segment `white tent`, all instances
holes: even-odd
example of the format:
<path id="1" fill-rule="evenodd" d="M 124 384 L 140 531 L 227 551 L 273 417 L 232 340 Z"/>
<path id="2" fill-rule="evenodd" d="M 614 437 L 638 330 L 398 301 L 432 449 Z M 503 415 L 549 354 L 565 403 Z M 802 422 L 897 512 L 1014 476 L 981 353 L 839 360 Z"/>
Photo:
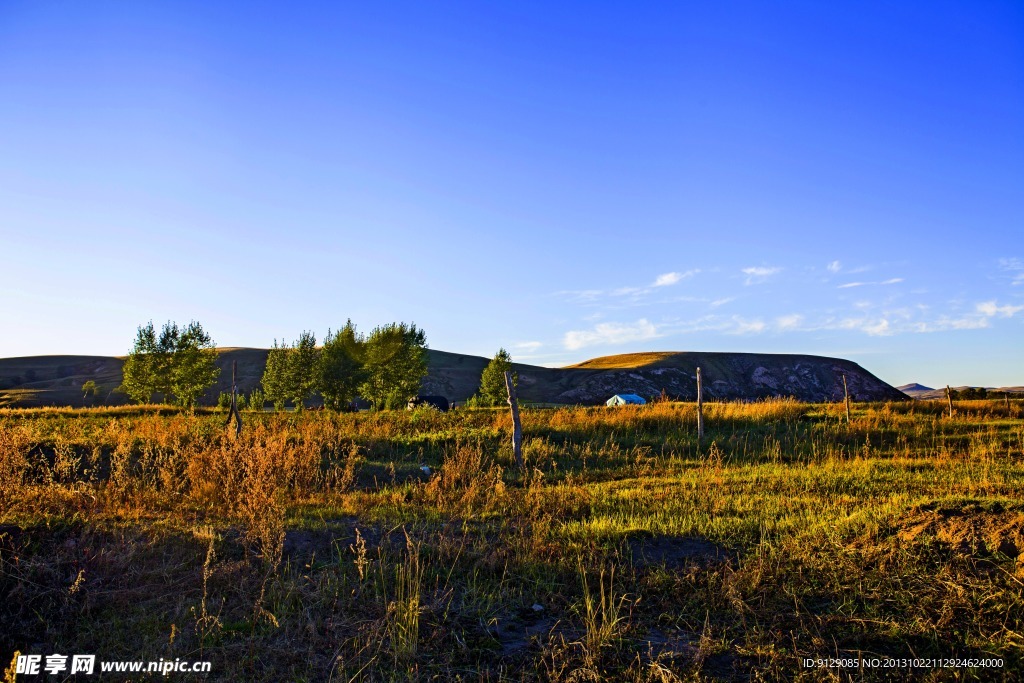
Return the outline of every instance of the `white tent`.
<path id="1" fill-rule="evenodd" d="M 647 402 L 643 398 L 635 394 L 616 394 L 606 401 L 606 406 L 635 405 L 643 405 Z"/>

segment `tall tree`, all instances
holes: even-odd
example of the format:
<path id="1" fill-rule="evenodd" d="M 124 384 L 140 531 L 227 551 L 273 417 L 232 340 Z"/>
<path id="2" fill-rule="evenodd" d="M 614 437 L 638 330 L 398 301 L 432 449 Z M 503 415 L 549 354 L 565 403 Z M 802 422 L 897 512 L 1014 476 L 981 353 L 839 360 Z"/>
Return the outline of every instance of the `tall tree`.
<path id="1" fill-rule="evenodd" d="M 162 395 L 163 403 L 169 403 L 174 392 L 174 355 L 178 346 L 181 331 L 176 323 L 168 320 L 162 328 L 157 343 L 153 358 L 153 367 L 155 383 L 155 390 Z"/>
<path id="2" fill-rule="evenodd" d="M 216 382 L 221 370 L 216 364 L 217 353 L 213 340 L 198 322 L 193 321 L 180 332 L 175 325 L 175 341 L 170 364 L 170 377 L 171 391 L 177 398 L 181 405 L 192 408 L 200 397 Z"/>
<path id="3" fill-rule="evenodd" d="M 382 327 L 375 328 L 366 340 L 364 362 L 366 378 L 359 388 L 360 394 L 378 409 L 383 409 L 400 407 L 417 394 L 423 377 L 427 374 L 426 333 L 413 324 L 393 323 Z"/>
<path id="4" fill-rule="evenodd" d="M 152 321 L 147 324 L 138 328 L 132 351 L 126 356 L 122 369 L 123 380 L 120 389 L 133 400 L 142 403 L 149 403 L 157 389 L 157 381 L 156 356 L 158 345 L 156 333 Z"/>
<path id="5" fill-rule="evenodd" d="M 282 410 L 289 397 L 288 376 L 288 358 L 291 348 L 283 340 L 279 346 L 276 338 L 273 345 L 268 353 L 265 369 L 261 382 L 266 399 L 274 405 L 275 410 Z"/>
<path id="6" fill-rule="evenodd" d="M 329 330 L 320 353 L 317 382 L 318 390 L 328 408 L 339 410 L 343 408 L 356 398 L 360 385 L 367 379 L 363 361 L 365 342 L 364 336 L 358 333 L 350 319 L 345 326 L 333 334 Z"/>
<path id="7" fill-rule="evenodd" d="M 304 402 L 316 392 L 319 351 L 316 346 L 315 335 L 311 332 L 303 331 L 288 355 L 287 360 L 287 373 L 288 395 L 297 409 L 301 410 L 304 406 Z"/>
<path id="8" fill-rule="evenodd" d="M 500 348 L 493 358 L 482 372 L 479 394 L 485 404 L 493 406 L 506 403 L 508 394 L 504 375 L 506 371 L 512 372 L 512 359 L 510 355 L 504 348 Z M 518 381 L 517 374 L 513 372 L 513 381 L 516 385 Z"/>
<path id="9" fill-rule="evenodd" d="M 168 402 L 174 397 L 183 405 L 191 407 L 216 380 L 220 370 L 215 365 L 217 354 L 212 340 L 199 323 L 194 321 L 184 328 L 179 328 L 177 324 L 169 321 L 163 327 L 158 336 L 151 320 L 146 326 L 139 326 L 132 351 L 126 357 L 122 370 L 123 377 L 120 389 L 135 401 L 149 403 L 155 394 L 160 394 L 162 401 Z"/>

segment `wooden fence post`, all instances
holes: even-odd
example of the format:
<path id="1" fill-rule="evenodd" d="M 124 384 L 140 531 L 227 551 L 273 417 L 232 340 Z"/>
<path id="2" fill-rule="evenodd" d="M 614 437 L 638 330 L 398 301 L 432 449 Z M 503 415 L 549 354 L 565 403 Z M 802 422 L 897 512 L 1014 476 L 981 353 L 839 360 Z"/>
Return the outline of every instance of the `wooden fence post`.
<path id="1" fill-rule="evenodd" d="M 1008 413 L 1010 409 L 1009 396 L 1009 392 L 1004 392 L 1004 398 L 1005 406 Z"/>
<path id="2" fill-rule="evenodd" d="M 697 390 L 697 406 L 698 428 L 698 443 L 702 442 L 704 435 L 703 397 L 702 392 L 702 379 L 701 370 L 698 366 L 696 370 Z"/>
<path id="3" fill-rule="evenodd" d="M 954 411 L 953 403 L 951 395 L 951 389 L 947 383 L 946 390 L 946 395 L 948 404 L 949 416 L 952 420 Z"/>
<path id="4" fill-rule="evenodd" d="M 511 372 L 507 371 L 504 374 L 513 424 L 513 449 L 515 461 L 517 466 L 521 471 L 525 469 L 522 453 L 522 430 L 519 411 L 517 395 Z"/>
<path id="5" fill-rule="evenodd" d="M 240 435 L 242 430 L 242 420 L 237 407 L 237 390 L 236 383 L 237 361 L 233 359 L 232 364 L 232 379 L 231 400 L 229 413 L 224 426 L 229 426 L 233 416 L 236 422 L 235 427 L 236 436 Z"/>
<path id="6" fill-rule="evenodd" d="M 851 416 L 850 401 L 847 383 L 845 372 L 842 376 L 844 389 L 844 398 L 846 414 L 846 421 L 849 426 L 851 420 Z"/>

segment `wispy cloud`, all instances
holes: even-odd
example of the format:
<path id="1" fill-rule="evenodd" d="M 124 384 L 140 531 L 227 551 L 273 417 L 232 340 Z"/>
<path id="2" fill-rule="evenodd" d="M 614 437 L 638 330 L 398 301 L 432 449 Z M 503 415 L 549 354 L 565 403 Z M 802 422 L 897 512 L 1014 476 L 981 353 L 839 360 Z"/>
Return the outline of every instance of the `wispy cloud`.
<path id="1" fill-rule="evenodd" d="M 745 282 L 746 285 L 756 284 L 765 281 L 770 277 L 782 271 L 782 267 L 767 267 L 763 266 L 757 267 L 751 267 L 743 268 L 741 272 L 747 276 Z"/>
<path id="2" fill-rule="evenodd" d="M 557 296 L 564 297 L 568 303 L 596 303 L 603 300 L 610 299 L 626 300 L 632 303 L 639 303 L 642 298 L 662 288 L 677 284 L 681 281 L 692 277 L 701 272 L 699 268 L 680 272 L 675 271 L 658 275 L 652 283 L 646 286 L 626 286 L 610 289 L 564 290 L 553 293 Z"/>
<path id="3" fill-rule="evenodd" d="M 683 272 L 672 272 L 659 275 L 651 286 L 652 287 L 661 287 L 673 285 L 685 278 L 691 277 L 700 272 L 699 269 L 695 269 Z"/>
<path id="4" fill-rule="evenodd" d="M 521 350 L 530 353 L 535 351 L 543 347 L 543 343 L 538 341 L 528 341 L 524 342 L 519 342 L 512 345 L 513 349 Z"/>
<path id="5" fill-rule="evenodd" d="M 758 334 L 764 331 L 767 327 L 766 323 L 759 319 L 749 320 L 736 316 L 732 320 L 733 326 L 728 331 L 728 333 L 737 335 Z"/>
<path id="6" fill-rule="evenodd" d="M 563 290 L 555 292 L 553 296 L 563 297 L 568 303 L 589 303 L 597 300 L 606 294 L 605 290 L 593 289 L 585 290 Z"/>
<path id="7" fill-rule="evenodd" d="M 999 260 L 999 266 L 1001 270 L 1010 272 L 1012 274 L 1011 283 L 1012 286 L 1024 285 L 1024 261 L 1017 258 L 1004 258 Z"/>
<path id="8" fill-rule="evenodd" d="M 1008 318 L 1012 317 L 1017 313 L 1024 310 L 1024 305 L 1017 306 L 1007 305 L 999 306 L 994 300 L 977 304 L 976 308 L 977 312 L 987 317 L 999 317 Z"/>
<path id="9" fill-rule="evenodd" d="M 804 320 L 804 316 L 799 314 L 794 313 L 776 318 L 775 327 L 781 331 L 786 331 L 798 329 Z"/>
<path id="10" fill-rule="evenodd" d="M 887 336 L 904 333 L 929 333 L 990 328 L 993 318 L 1012 318 L 1024 310 L 1024 305 L 1000 305 L 995 300 L 977 303 L 972 311 L 958 315 L 944 314 L 929 320 L 917 319 L 917 316 L 928 311 L 927 307 L 921 308 L 892 310 L 876 315 L 866 314 L 862 316 L 845 318 L 838 321 L 830 321 L 821 326 L 825 329 L 842 329 L 859 331 L 872 336 Z"/>
<path id="11" fill-rule="evenodd" d="M 827 270 L 833 273 L 838 273 L 842 268 L 841 262 L 837 260 L 834 260 L 827 265 Z"/>
<path id="12" fill-rule="evenodd" d="M 837 286 L 837 288 L 842 289 L 866 286 L 881 286 L 897 284 L 903 282 L 904 278 L 892 278 L 884 281 L 879 281 L 863 282 L 859 281 L 842 284 Z"/>
<path id="13" fill-rule="evenodd" d="M 862 332 L 871 336 L 888 336 L 893 335 L 894 331 L 888 318 L 882 317 L 864 317 L 862 318 L 847 318 L 840 321 L 838 327 L 842 329 L 854 330 Z"/>
<path id="14" fill-rule="evenodd" d="M 731 302 L 736 299 L 733 297 L 725 297 L 710 302 L 709 305 L 712 308 L 716 308 Z"/>
<path id="15" fill-rule="evenodd" d="M 569 331 L 564 335 L 563 344 L 567 350 L 576 350 L 589 346 L 604 345 L 615 345 L 652 339 L 660 336 L 658 327 L 645 319 L 641 319 L 633 323 L 601 323 L 588 330 Z"/>

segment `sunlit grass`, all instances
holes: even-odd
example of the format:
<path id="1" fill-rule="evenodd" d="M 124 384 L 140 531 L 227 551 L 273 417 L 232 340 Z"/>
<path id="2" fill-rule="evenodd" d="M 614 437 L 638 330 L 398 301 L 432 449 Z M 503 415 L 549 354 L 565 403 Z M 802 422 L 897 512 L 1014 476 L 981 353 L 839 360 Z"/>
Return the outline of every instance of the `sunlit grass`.
<path id="1" fill-rule="evenodd" d="M 468 677 L 495 680 L 673 680 L 665 676 L 787 680 L 803 673 L 799 658 L 868 651 L 922 656 L 995 654 L 1020 667 L 1024 627 L 1019 556 L 1024 549 L 1024 420 L 1019 403 L 963 401 L 951 420 L 940 403 L 858 404 L 848 426 L 842 406 L 779 401 L 707 404 L 707 435 L 697 441 L 695 405 L 671 402 L 639 407 L 524 409 L 526 473 L 512 463 L 508 411 L 247 414 L 244 434 L 235 439 L 216 413 L 189 414 L 170 408 L 0 410 L 0 588 L 20 597 L 4 606 L 0 651 L 44 643 L 52 651 L 101 650 L 107 659 L 178 658 L 201 650 L 223 680 L 378 680 Z"/>

